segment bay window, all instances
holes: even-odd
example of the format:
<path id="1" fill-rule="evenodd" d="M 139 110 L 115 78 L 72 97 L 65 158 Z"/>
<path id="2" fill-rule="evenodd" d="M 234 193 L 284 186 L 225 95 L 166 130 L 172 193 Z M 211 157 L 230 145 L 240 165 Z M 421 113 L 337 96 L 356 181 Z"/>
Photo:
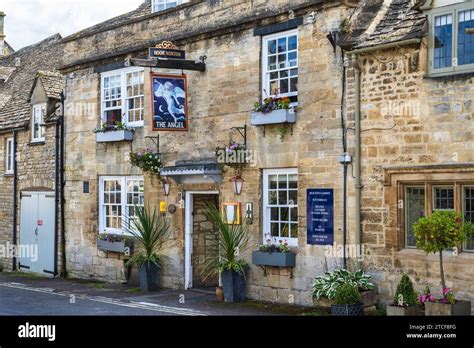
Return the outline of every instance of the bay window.
<path id="1" fill-rule="evenodd" d="M 142 127 L 144 115 L 144 72 L 143 68 L 134 68 L 136 67 L 112 71 L 102 74 L 101 83 L 101 116 L 102 122 L 108 125 L 115 125 L 118 123 L 124 123 L 131 127 Z"/>
<path id="2" fill-rule="evenodd" d="M 100 233 L 124 234 L 123 226 L 133 227 L 131 223 L 136 215 L 135 208 L 144 206 L 144 181 L 143 177 L 101 177 L 99 181 L 100 188 L 99 191 L 99 227 Z"/>
<path id="3" fill-rule="evenodd" d="M 263 241 L 265 242 L 269 239 L 278 244 L 279 240 L 287 241 L 290 246 L 298 246 L 298 180 L 297 169 L 291 168 L 289 169 L 272 169 L 264 170 L 263 175 L 263 234 L 264 232 Z"/>
<path id="4" fill-rule="evenodd" d="M 413 225 L 422 217 L 430 213 L 437 211 L 454 211 L 462 215 L 466 221 L 474 223 L 474 187 L 469 183 L 464 183 L 460 182 L 448 184 L 445 183 L 439 184 L 435 182 L 425 182 L 421 183 L 404 185 L 404 216 L 405 248 L 412 248 L 416 247 L 415 237 L 413 231 Z M 474 252 L 474 236 L 472 236 L 461 246 L 463 251 Z"/>
<path id="5" fill-rule="evenodd" d="M 296 102 L 298 93 L 298 37 L 297 30 L 293 30 L 282 33 L 274 34 L 263 37 L 263 54 L 262 65 L 263 97 L 289 97 L 292 102 Z"/>
<path id="6" fill-rule="evenodd" d="M 434 76 L 474 70 L 474 5 L 471 3 L 461 3 L 456 5 L 443 7 L 432 10 L 429 17 L 430 29 L 430 50 L 429 54 L 430 64 L 430 74 Z"/>

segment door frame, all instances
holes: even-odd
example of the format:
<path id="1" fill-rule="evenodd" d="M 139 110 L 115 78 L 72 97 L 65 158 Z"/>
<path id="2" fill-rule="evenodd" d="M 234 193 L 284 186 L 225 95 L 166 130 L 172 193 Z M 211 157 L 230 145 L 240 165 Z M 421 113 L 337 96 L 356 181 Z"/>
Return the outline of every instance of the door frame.
<path id="1" fill-rule="evenodd" d="M 185 191 L 185 233 L 184 254 L 185 254 L 184 261 L 185 259 L 184 286 L 185 290 L 193 287 L 192 253 L 193 246 L 192 242 L 193 230 L 193 201 L 194 195 L 217 195 L 219 198 L 220 192 L 216 190 L 209 191 Z"/>

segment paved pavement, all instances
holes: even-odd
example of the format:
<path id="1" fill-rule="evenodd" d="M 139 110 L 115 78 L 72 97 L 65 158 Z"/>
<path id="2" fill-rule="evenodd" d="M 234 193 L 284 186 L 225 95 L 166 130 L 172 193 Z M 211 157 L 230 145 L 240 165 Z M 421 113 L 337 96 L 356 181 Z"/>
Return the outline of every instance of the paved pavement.
<path id="1" fill-rule="evenodd" d="M 30 316 L 41 315 L 84 315 L 88 316 L 103 315 L 132 316 L 198 316 L 217 315 L 221 316 L 264 315 L 296 315 L 309 310 L 290 306 L 285 306 L 259 303 L 251 301 L 237 304 L 229 304 L 218 301 L 215 294 L 207 292 L 189 291 L 161 290 L 155 293 L 142 293 L 133 288 L 118 284 L 114 285 L 74 279 L 55 279 L 8 273 L 0 273 L 0 315 L 26 315 Z"/>

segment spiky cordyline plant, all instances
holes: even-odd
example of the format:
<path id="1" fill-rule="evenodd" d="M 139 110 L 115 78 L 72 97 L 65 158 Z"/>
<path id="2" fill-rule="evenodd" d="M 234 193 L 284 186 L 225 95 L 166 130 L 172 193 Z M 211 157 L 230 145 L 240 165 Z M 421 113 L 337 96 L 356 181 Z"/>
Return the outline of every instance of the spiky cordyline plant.
<path id="1" fill-rule="evenodd" d="M 247 226 L 243 225 L 228 224 L 225 222 L 221 213 L 214 205 L 207 205 L 205 213 L 206 217 L 210 220 L 218 231 L 219 239 L 219 256 L 208 260 L 203 270 L 202 275 L 205 281 L 214 276 L 228 270 L 232 270 L 245 276 L 245 269 L 246 263 L 237 257 L 247 249 L 249 240 L 249 235 Z"/>
<path id="2" fill-rule="evenodd" d="M 155 208 L 152 213 L 148 207 L 139 207 L 135 206 L 135 217 L 130 219 L 125 217 L 131 224 L 124 223 L 124 230 L 133 236 L 142 247 L 143 250 L 133 255 L 127 263 L 127 266 L 137 266 L 139 267 L 147 263 L 153 263 L 159 267 L 160 256 L 158 254 L 167 238 L 169 236 L 170 228 L 168 221 L 157 213 Z"/>

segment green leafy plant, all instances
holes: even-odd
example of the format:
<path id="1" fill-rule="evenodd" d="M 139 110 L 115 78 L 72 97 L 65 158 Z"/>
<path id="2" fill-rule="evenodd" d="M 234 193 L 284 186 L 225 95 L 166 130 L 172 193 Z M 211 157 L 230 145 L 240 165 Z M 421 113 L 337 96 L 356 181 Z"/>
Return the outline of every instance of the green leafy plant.
<path id="1" fill-rule="evenodd" d="M 407 274 L 403 274 L 393 298 L 393 305 L 402 307 L 415 306 L 418 304 L 417 295 L 414 290 L 412 282 Z"/>
<path id="2" fill-rule="evenodd" d="M 288 133 L 290 128 L 290 125 L 286 123 L 278 127 L 278 128 L 280 135 L 280 140 L 283 141 L 285 137 Z"/>
<path id="3" fill-rule="evenodd" d="M 334 299 L 336 305 L 353 305 L 362 303 L 362 296 L 359 291 L 357 287 L 351 284 L 347 283 L 343 283 L 337 288 Z"/>
<path id="4" fill-rule="evenodd" d="M 232 270 L 245 276 L 245 271 L 246 263 L 237 257 L 247 249 L 249 240 L 249 235 L 247 227 L 244 225 L 227 224 L 220 212 L 214 205 L 207 205 L 205 213 L 206 217 L 210 220 L 218 231 L 219 239 L 219 258 L 212 258 L 208 260 L 202 272 L 203 280 L 205 281 L 227 270 Z"/>
<path id="5" fill-rule="evenodd" d="M 104 122 L 94 129 L 93 133 L 102 133 L 121 130 L 126 130 L 134 132 L 135 129 L 127 126 L 125 122 L 120 122 L 108 123 Z"/>
<path id="6" fill-rule="evenodd" d="M 160 257 L 158 253 L 161 250 L 164 243 L 168 238 L 170 231 L 170 227 L 168 222 L 165 218 L 158 214 L 155 208 L 152 213 L 148 207 L 139 207 L 135 206 L 135 216 L 129 219 L 130 223 L 125 225 L 124 228 L 126 232 L 133 236 L 141 247 L 139 252 L 133 254 L 125 266 L 137 266 L 139 267 L 147 263 L 153 263 L 159 267 Z"/>
<path id="7" fill-rule="evenodd" d="M 441 282 L 443 293 L 446 288 L 446 284 L 443 262 L 443 251 L 447 249 L 455 248 L 457 244 L 465 241 L 474 232 L 474 226 L 470 223 L 465 221 L 460 214 L 450 211 L 435 211 L 432 215 L 421 218 L 413 226 L 417 249 L 418 248 L 428 253 L 439 253 L 440 271 Z"/>
<path id="8" fill-rule="evenodd" d="M 288 97 L 279 98 L 273 97 L 268 97 L 264 99 L 263 103 L 257 102 L 254 105 L 254 112 L 270 113 L 270 112 L 275 110 L 290 109 L 291 101 Z"/>
<path id="9" fill-rule="evenodd" d="M 163 165 L 160 154 L 150 149 L 145 149 L 147 150 L 136 152 L 130 152 L 130 163 L 134 166 L 140 168 L 144 173 L 148 173 L 161 179 L 161 175 L 160 175 Z"/>
<path id="10" fill-rule="evenodd" d="M 347 283 L 361 291 L 370 290 L 376 286 L 369 280 L 373 277 L 365 273 L 360 269 L 353 273 L 345 269 L 338 269 L 332 272 L 327 272 L 322 276 L 316 277 L 313 284 L 313 296 L 318 299 L 322 297 L 325 297 L 329 299 L 334 299 L 337 289 L 342 285 Z"/>

